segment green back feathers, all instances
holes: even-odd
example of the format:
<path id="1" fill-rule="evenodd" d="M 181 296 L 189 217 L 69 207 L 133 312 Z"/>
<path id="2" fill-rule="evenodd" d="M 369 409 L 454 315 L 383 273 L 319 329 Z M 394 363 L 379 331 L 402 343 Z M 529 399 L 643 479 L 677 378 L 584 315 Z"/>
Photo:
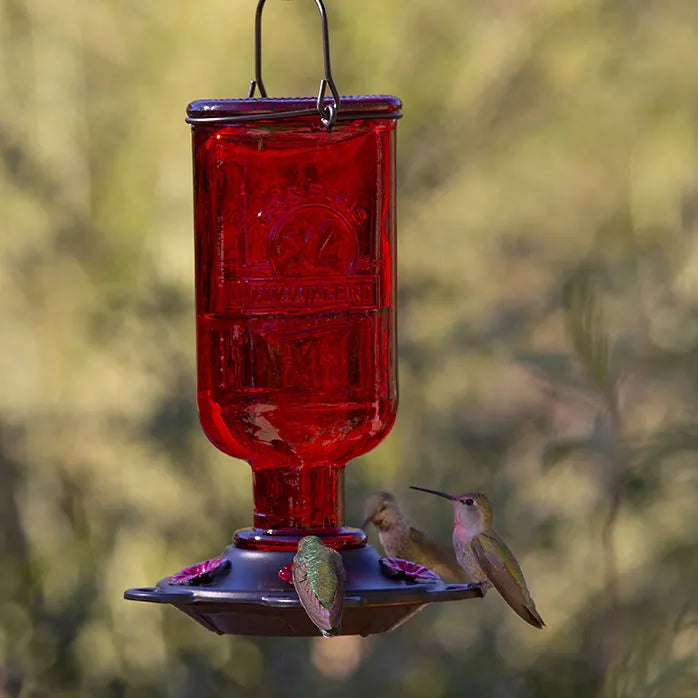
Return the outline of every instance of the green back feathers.
<path id="1" fill-rule="evenodd" d="M 302 540 L 303 545 L 299 547 L 299 552 L 305 566 L 307 579 L 313 592 L 323 606 L 329 608 L 333 603 L 338 586 L 338 576 L 340 571 L 341 557 L 337 552 L 324 546 L 316 536 L 309 536 Z"/>

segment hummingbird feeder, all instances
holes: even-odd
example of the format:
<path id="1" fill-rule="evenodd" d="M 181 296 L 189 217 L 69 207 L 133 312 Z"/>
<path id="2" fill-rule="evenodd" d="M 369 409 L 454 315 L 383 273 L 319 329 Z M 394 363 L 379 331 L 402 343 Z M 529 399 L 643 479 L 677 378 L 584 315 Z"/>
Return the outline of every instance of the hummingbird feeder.
<path id="1" fill-rule="evenodd" d="M 254 494 L 254 527 L 236 531 L 233 543 L 217 558 L 189 567 L 151 587 L 128 589 L 126 599 L 171 604 L 214 632 L 254 635 L 300 636 L 317 634 L 288 579 L 287 568 L 301 538 L 312 533 L 340 552 L 346 573 L 342 634 L 371 634 L 390 630 L 428 603 L 481 596 L 478 585 L 452 585 L 420 575 L 408 580 L 385 574 L 363 530 L 344 526 L 344 468 L 347 462 L 375 448 L 391 429 L 397 410 L 395 144 L 401 102 L 392 96 L 340 96 L 331 73 L 327 15 L 322 0 L 314 0 L 321 15 L 324 73 L 317 97 L 269 98 L 261 74 L 261 34 L 264 0 L 258 0 L 255 28 L 255 76 L 246 99 L 194 101 L 186 111 L 193 138 L 198 407 L 203 430 L 217 449 L 251 464 Z"/>

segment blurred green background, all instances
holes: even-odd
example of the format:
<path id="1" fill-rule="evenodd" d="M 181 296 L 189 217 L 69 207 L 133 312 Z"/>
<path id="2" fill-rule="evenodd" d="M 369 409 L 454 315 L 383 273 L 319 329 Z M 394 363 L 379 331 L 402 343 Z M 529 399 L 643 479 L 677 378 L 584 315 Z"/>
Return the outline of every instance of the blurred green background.
<path id="1" fill-rule="evenodd" d="M 359 525 L 364 495 L 377 488 L 394 490 L 416 523 L 448 541 L 452 514 L 447 504 L 407 489 L 409 483 L 457 491 L 482 488 L 496 503 L 498 529 L 518 556 L 548 629 L 535 631 L 513 614 L 494 591 L 484 600 L 429 607 L 391 635 L 331 640 L 216 637 L 172 609 L 125 602 L 123 588 L 146 584 L 223 550 L 234 529 L 251 523 L 250 468 L 219 453 L 198 428 L 195 401 L 191 155 L 183 108 L 195 98 L 244 96 L 252 71 L 253 0 L 201 0 L 197 2 L 0 0 L 0 675 L 0 697 L 319 696 L 669 697 L 698 695 L 698 476 L 698 4 L 693 0 L 379 0 L 329 0 L 335 78 L 342 93 L 393 93 L 403 99 L 405 117 L 399 126 L 400 411 L 396 427 L 381 447 L 347 468 L 347 521 Z M 314 94 L 321 69 L 318 16 L 313 2 L 270 2 L 265 12 L 265 79 L 272 95 Z"/>

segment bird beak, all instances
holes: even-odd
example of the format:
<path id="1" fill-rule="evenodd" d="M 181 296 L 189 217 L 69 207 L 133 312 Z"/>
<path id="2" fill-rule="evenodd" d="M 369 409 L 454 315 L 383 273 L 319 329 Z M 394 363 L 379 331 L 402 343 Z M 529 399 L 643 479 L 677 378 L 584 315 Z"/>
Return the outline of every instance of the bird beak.
<path id="1" fill-rule="evenodd" d="M 360 527 L 363 530 L 365 530 L 367 526 L 371 521 L 371 517 L 367 517 L 363 522 Z"/>
<path id="2" fill-rule="evenodd" d="M 453 495 L 440 491 L 433 490 L 414 486 L 410 486 L 411 489 L 422 491 L 429 493 L 431 493 L 450 500 L 456 500 L 457 498 Z"/>

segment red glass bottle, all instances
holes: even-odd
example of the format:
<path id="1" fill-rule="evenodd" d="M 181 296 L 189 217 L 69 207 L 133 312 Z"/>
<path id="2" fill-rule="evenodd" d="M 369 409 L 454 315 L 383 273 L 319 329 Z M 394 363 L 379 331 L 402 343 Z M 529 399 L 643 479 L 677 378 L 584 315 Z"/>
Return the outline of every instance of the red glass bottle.
<path id="1" fill-rule="evenodd" d="M 249 461 L 253 471 L 255 533 L 238 539 L 238 544 L 274 548 L 273 540 L 300 529 L 322 531 L 340 547 L 358 538 L 343 528 L 343 468 L 348 461 L 374 448 L 392 428 L 397 408 L 395 305 L 395 130 L 401 104 L 395 97 L 343 97 L 337 121 L 330 133 L 321 123 L 312 99 L 258 99 L 194 102 L 187 111 L 193 126 L 195 217 L 198 401 L 201 424 L 209 439 L 226 454 Z M 291 111 L 297 116 L 277 117 Z"/>

